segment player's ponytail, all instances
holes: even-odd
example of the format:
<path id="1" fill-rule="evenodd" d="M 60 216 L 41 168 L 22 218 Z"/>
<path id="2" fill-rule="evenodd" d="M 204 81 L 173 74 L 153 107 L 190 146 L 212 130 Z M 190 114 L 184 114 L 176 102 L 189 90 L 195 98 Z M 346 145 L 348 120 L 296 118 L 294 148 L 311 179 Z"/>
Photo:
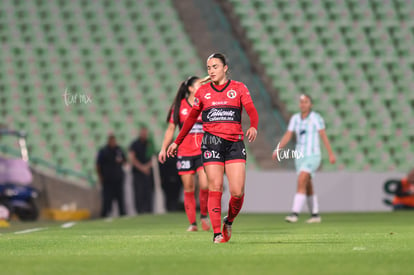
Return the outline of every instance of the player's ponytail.
<path id="1" fill-rule="evenodd" d="M 168 112 L 168 114 L 166 120 L 168 123 L 170 120 L 171 113 L 173 110 L 173 121 L 175 125 L 179 125 L 181 127 L 179 119 L 179 115 L 181 103 L 182 99 L 186 98 L 189 95 L 190 91 L 189 92 L 189 87 L 193 85 L 195 81 L 199 79 L 199 77 L 195 76 L 191 76 L 185 81 L 181 83 L 173 103 L 170 108 Z"/>

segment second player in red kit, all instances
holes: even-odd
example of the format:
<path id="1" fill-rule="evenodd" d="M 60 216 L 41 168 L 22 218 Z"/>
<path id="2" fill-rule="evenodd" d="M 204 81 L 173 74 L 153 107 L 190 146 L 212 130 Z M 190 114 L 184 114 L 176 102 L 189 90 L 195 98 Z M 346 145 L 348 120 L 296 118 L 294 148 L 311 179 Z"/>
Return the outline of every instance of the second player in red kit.
<path id="1" fill-rule="evenodd" d="M 201 117 L 199 117 L 187 136 L 182 142 L 177 155 L 177 169 L 183 183 L 184 189 L 184 206 L 190 225 L 187 231 L 198 231 L 196 220 L 196 210 L 195 187 L 194 174 L 198 174 L 198 181 L 200 189 L 199 193 L 200 211 L 200 220 L 202 225 L 202 229 L 206 231 L 210 229 L 210 225 L 207 215 L 208 185 L 206 176 L 202 166 L 201 155 L 201 145 L 203 134 Z M 159 161 L 164 164 L 166 156 L 166 149 L 173 137 L 176 126 L 182 127 L 184 122 L 190 113 L 194 99 L 194 95 L 196 91 L 201 85 L 202 80 L 195 76 L 191 76 L 186 81 L 182 82 L 169 112 L 169 116 L 167 120 L 169 123 L 166 131 L 161 150 L 159 154 Z"/>
<path id="2" fill-rule="evenodd" d="M 225 56 L 221 54 L 213 54 L 207 60 L 207 69 L 211 82 L 200 87 L 195 96 L 193 107 L 179 134 L 174 143 L 170 145 L 167 151 L 168 156 L 175 155 L 178 147 L 183 141 L 201 114 L 203 123 L 204 136 L 201 147 L 203 164 L 207 175 L 209 189 L 208 206 L 210 218 L 214 233 L 213 242 L 218 243 L 228 242 L 231 237 L 232 224 L 242 207 L 244 199 L 246 152 L 243 140 L 244 135 L 241 124 L 242 116 L 242 109 L 245 108 L 250 120 L 250 127 L 246 132 L 249 142 L 254 141 L 257 135 L 258 115 L 251 98 L 248 90 L 244 84 L 227 78 L 228 65 Z M 223 227 L 221 230 L 221 201 L 223 189 L 223 183 L 224 171 L 228 179 L 231 197 L 228 214 L 224 219 Z"/>

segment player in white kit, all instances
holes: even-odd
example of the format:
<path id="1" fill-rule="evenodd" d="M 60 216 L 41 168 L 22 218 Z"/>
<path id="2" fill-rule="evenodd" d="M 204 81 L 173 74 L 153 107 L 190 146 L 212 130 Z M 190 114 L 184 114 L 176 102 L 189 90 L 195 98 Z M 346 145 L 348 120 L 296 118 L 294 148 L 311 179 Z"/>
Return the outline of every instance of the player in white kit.
<path id="1" fill-rule="evenodd" d="M 272 156 L 274 160 L 278 157 L 278 153 L 288 144 L 294 133 L 296 134 L 295 165 L 298 176 L 298 180 L 297 191 L 294 197 L 292 209 L 292 213 L 285 218 L 286 222 L 298 222 L 298 217 L 306 201 L 308 202 L 309 209 L 311 213 L 312 217 L 306 221 L 309 223 L 317 223 L 321 222 L 321 218 L 319 214 L 318 201 L 312 185 L 312 179 L 321 162 L 320 138 L 328 151 L 330 163 L 335 163 L 336 159 L 325 131 L 325 126 L 324 121 L 320 114 L 312 110 L 312 100 L 309 95 L 303 94 L 300 98 L 300 112 L 292 116 L 289 123 L 288 128 L 274 152 Z"/>

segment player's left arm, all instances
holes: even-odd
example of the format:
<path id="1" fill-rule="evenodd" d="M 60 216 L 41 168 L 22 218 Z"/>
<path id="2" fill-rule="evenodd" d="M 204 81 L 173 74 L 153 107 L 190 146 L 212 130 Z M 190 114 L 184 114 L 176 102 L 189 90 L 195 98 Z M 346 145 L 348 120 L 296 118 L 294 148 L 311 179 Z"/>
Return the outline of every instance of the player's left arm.
<path id="1" fill-rule="evenodd" d="M 333 151 L 326 133 L 325 129 L 320 129 L 319 132 L 321 138 L 328 152 L 329 156 L 329 160 L 331 164 L 334 164 L 336 161 L 336 157 Z"/>
<path id="2" fill-rule="evenodd" d="M 250 93 L 247 88 L 247 87 L 243 85 L 243 87 L 241 95 L 241 101 L 250 119 L 250 128 L 246 131 L 246 135 L 248 138 L 249 142 L 253 142 L 256 139 L 257 135 L 258 126 L 259 118 L 258 113 L 251 98 Z"/>
<path id="3" fill-rule="evenodd" d="M 334 164 L 336 162 L 336 158 L 335 154 L 334 154 L 328 138 L 325 129 L 325 124 L 324 120 L 320 114 L 317 113 L 315 114 L 313 122 L 315 126 L 317 131 L 318 131 L 324 145 L 328 152 L 329 156 L 329 160 L 331 164 Z"/>

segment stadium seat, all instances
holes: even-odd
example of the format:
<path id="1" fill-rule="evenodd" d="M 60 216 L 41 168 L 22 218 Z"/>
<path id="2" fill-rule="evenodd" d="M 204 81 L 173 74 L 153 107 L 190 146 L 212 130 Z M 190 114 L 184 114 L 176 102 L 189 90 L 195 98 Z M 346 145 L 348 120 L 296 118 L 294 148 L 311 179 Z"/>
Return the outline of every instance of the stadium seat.
<path id="1" fill-rule="evenodd" d="M 316 98 L 314 108 L 324 114 L 328 123 L 337 129 L 328 128 L 328 134 L 333 136 L 332 146 L 338 150 L 338 167 L 359 171 L 367 169 L 382 170 L 395 169 L 406 172 L 407 166 L 391 157 L 391 152 L 397 151 L 393 138 L 397 127 L 410 129 L 408 117 L 412 117 L 412 104 L 414 95 L 411 83 L 413 78 L 412 35 L 409 30 L 414 26 L 414 5 L 409 1 L 361 1 L 357 0 L 337 1 L 244 1 L 230 0 L 252 45 L 274 86 L 279 92 L 279 97 L 285 104 L 290 112 L 294 113 L 298 110 L 295 97 L 299 92 L 307 91 Z M 376 154 L 376 147 L 369 144 L 370 140 L 387 150 L 383 155 Z M 403 136 L 398 137 L 400 142 L 408 142 L 411 133 L 406 129 Z M 377 134 L 381 142 L 375 137 L 363 140 L 369 132 Z M 349 133 L 346 138 L 336 138 L 344 131 Z M 353 146 L 352 154 L 340 149 Z M 273 65 L 269 60 L 275 59 L 275 50 L 279 59 Z M 323 164 L 329 164 L 325 158 Z M 323 165 L 324 170 L 330 165 Z"/>
<path id="2" fill-rule="evenodd" d="M 29 133 L 30 150 L 34 157 L 44 158 L 65 168 L 89 174 L 93 172 L 96 150 L 106 142 L 106 135 L 111 131 L 116 131 L 122 146 L 126 148 L 135 136 L 140 124 L 147 124 L 155 135 L 156 147 L 160 146 L 165 126 L 165 117 L 179 83 L 191 74 L 202 75 L 204 70 L 171 2 L 143 1 L 38 1 L 5 1 L 0 4 L 0 10 L 15 10 L 10 15 L 0 12 L 0 41 L 5 45 L 0 52 L 0 111 L 12 128 L 26 129 Z M 65 91 L 75 95 L 88 94 L 92 96 L 92 103 L 87 104 L 78 100 L 67 106 L 64 100 Z M 35 127 L 27 120 L 27 116 L 38 118 L 39 127 Z"/>

